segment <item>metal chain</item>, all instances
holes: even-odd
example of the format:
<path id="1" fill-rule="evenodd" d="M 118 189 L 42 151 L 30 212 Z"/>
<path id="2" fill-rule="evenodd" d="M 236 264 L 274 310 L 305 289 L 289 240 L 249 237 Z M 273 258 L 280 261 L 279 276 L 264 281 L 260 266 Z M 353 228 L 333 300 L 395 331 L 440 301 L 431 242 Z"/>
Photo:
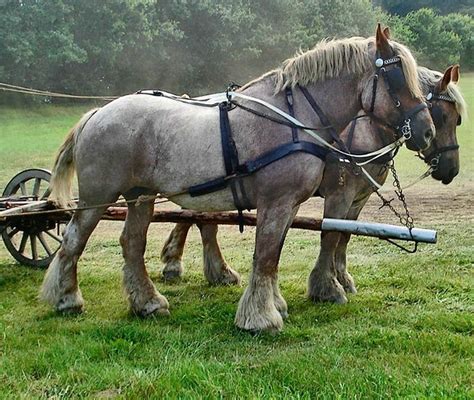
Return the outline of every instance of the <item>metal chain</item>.
<path id="1" fill-rule="evenodd" d="M 383 205 L 379 208 L 388 207 L 392 211 L 394 215 L 398 217 L 401 224 L 405 226 L 411 231 L 414 227 L 414 221 L 409 211 L 405 196 L 402 189 L 395 167 L 393 160 L 389 166 L 391 172 L 394 180 L 393 185 L 395 189 L 394 191 L 398 199 L 403 205 L 405 215 L 404 216 L 399 212 L 395 208 L 392 204 L 394 198 L 388 200 L 378 191 L 374 191 L 377 195 L 382 201 Z"/>

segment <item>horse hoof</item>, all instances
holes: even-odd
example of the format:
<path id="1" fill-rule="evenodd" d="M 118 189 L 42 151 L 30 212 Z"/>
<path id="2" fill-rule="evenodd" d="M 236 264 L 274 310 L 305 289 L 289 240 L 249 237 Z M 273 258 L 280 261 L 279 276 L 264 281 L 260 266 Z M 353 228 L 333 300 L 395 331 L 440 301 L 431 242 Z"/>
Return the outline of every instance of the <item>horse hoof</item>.
<path id="1" fill-rule="evenodd" d="M 164 296 L 154 298 L 148 301 L 137 314 L 142 317 L 159 316 L 168 316 L 170 315 L 168 302 Z"/>
<path id="2" fill-rule="evenodd" d="M 224 269 L 223 269 L 222 273 L 219 277 L 215 278 L 211 277 L 208 277 L 208 282 L 212 285 L 230 286 L 233 285 L 240 286 L 241 282 L 241 278 L 239 274 L 235 271 L 228 267 Z"/>
<path id="3" fill-rule="evenodd" d="M 346 272 L 346 273 L 338 275 L 338 280 L 344 289 L 346 293 L 355 294 L 357 293 L 357 291 L 353 278 L 350 274 Z"/>
<path id="4" fill-rule="evenodd" d="M 76 306 L 78 307 L 61 308 L 57 308 L 57 312 L 62 315 L 77 315 L 82 313 L 83 311 L 83 306 Z"/>
<path id="5" fill-rule="evenodd" d="M 239 329 L 255 333 L 265 332 L 274 334 L 280 332 L 283 327 L 283 320 L 282 316 L 273 303 L 267 304 L 258 304 L 252 297 L 248 295 L 248 289 L 247 289 L 240 301 L 235 320 L 235 324 Z"/>
<path id="6" fill-rule="evenodd" d="M 68 315 L 73 314 L 78 314 L 83 312 L 84 301 L 80 292 L 77 292 L 68 294 L 62 297 L 59 301 L 56 306 L 56 311 L 62 314 Z"/>
<path id="7" fill-rule="evenodd" d="M 310 294 L 309 296 L 312 301 L 316 303 L 321 302 L 325 302 L 337 304 L 345 304 L 348 302 L 347 298 L 344 294 L 340 294 L 328 295 L 326 294 L 322 296 L 320 295 Z"/>
<path id="8" fill-rule="evenodd" d="M 171 270 L 167 271 L 163 271 L 162 275 L 163 281 L 165 281 L 167 282 L 179 280 L 182 276 L 182 271 L 180 270 Z"/>
<path id="9" fill-rule="evenodd" d="M 344 289 L 346 292 L 347 293 L 353 294 L 357 294 L 357 290 L 354 284 L 352 283 L 353 284 L 343 285 Z"/>
<path id="10" fill-rule="evenodd" d="M 346 304 L 348 300 L 346 298 L 344 289 L 341 285 L 337 280 L 332 280 L 322 285 L 320 281 L 314 286 L 310 286 L 309 291 L 309 298 L 314 302 L 328 302 L 338 304 Z"/>

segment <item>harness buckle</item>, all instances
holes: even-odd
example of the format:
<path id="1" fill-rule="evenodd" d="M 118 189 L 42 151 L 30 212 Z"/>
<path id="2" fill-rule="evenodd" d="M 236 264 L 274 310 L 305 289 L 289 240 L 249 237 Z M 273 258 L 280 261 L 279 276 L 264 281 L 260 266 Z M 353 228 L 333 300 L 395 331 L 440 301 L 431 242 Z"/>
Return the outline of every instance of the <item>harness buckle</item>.
<path id="1" fill-rule="evenodd" d="M 405 140 L 409 140 L 412 136 L 411 121 L 409 118 L 404 121 L 404 125 L 400 128 L 402 135 L 403 136 Z"/>
<path id="2" fill-rule="evenodd" d="M 431 159 L 430 164 L 429 164 L 431 168 L 433 168 L 434 172 L 436 170 L 439 164 L 439 160 L 441 155 L 439 152 L 436 156 Z"/>

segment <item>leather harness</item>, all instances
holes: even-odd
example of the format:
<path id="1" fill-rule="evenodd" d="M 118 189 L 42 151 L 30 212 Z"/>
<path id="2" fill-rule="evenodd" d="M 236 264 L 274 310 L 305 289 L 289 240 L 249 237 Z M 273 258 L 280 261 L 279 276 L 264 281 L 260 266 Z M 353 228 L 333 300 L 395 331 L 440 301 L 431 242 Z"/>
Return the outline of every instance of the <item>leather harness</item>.
<path id="1" fill-rule="evenodd" d="M 225 175 L 188 188 L 187 191 L 191 197 L 200 196 L 218 191 L 230 186 L 235 206 L 239 213 L 239 229 L 243 233 L 243 223 L 242 210 L 252 208 L 246 194 L 242 178 L 251 174 L 275 162 L 292 154 L 300 152 L 310 154 L 324 161 L 332 150 L 309 141 L 300 140 L 298 136 L 298 129 L 316 129 L 299 126 L 291 122 L 277 119 L 236 102 L 228 96 L 228 100 L 218 104 L 219 110 L 221 142 L 225 168 Z M 240 163 L 237 148 L 233 138 L 228 114 L 234 105 L 244 110 L 281 124 L 291 126 L 292 141 L 278 146 L 253 160 Z M 385 66 L 402 62 L 398 56 L 384 61 L 380 57 L 376 60 L 377 71 L 374 77 L 371 110 L 366 116 L 370 117 L 396 131 L 400 131 L 405 136 L 404 127 L 393 127 L 381 121 L 373 113 L 379 75 L 380 71 L 387 84 L 389 93 L 395 103 L 396 107 L 401 107 L 395 92 L 405 83 L 402 69 L 397 67 L 397 74 L 385 70 Z M 350 153 L 343 141 L 339 138 L 336 131 L 311 94 L 305 87 L 297 85 L 323 125 L 319 130 L 325 129 L 329 131 L 334 142 L 338 144 L 343 151 Z M 408 125 L 409 134 L 406 138 L 411 138 L 411 129 L 408 121 L 412 116 L 428 106 L 422 102 L 403 116 L 404 123 Z M 294 108 L 293 93 L 291 88 L 285 88 L 285 97 L 289 115 L 294 118 Z M 149 92 L 139 90 L 136 94 L 147 94 L 179 100 L 178 96 L 168 96 L 163 92 L 155 90 Z M 352 123 L 350 134 L 350 143 L 355 129 L 356 117 Z M 381 160 L 374 160 L 381 163 L 387 163 L 386 157 Z M 199 100 L 191 100 L 193 104 L 201 105 Z M 345 161 L 352 162 L 350 154 Z M 228 92 L 236 86 L 232 85 L 228 88 Z M 389 154 L 389 160 L 396 154 Z M 215 106 L 203 103 L 202 106 Z M 383 67 L 377 65 L 379 61 Z"/>

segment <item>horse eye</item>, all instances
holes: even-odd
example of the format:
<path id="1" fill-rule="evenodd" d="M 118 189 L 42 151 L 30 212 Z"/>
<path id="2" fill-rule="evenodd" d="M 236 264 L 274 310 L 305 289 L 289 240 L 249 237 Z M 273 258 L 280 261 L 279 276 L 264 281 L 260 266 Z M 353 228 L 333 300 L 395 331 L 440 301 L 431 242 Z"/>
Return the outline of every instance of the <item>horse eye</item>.
<path id="1" fill-rule="evenodd" d="M 447 121 L 447 116 L 444 112 L 442 115 L 443 124 L 445 124 Z"/>
<path id="2" fill-rule="evenodd" d="M 457 121 L 457 126 L 460 126 L 462 123 L 462 118 L 459 114 Z"/>

